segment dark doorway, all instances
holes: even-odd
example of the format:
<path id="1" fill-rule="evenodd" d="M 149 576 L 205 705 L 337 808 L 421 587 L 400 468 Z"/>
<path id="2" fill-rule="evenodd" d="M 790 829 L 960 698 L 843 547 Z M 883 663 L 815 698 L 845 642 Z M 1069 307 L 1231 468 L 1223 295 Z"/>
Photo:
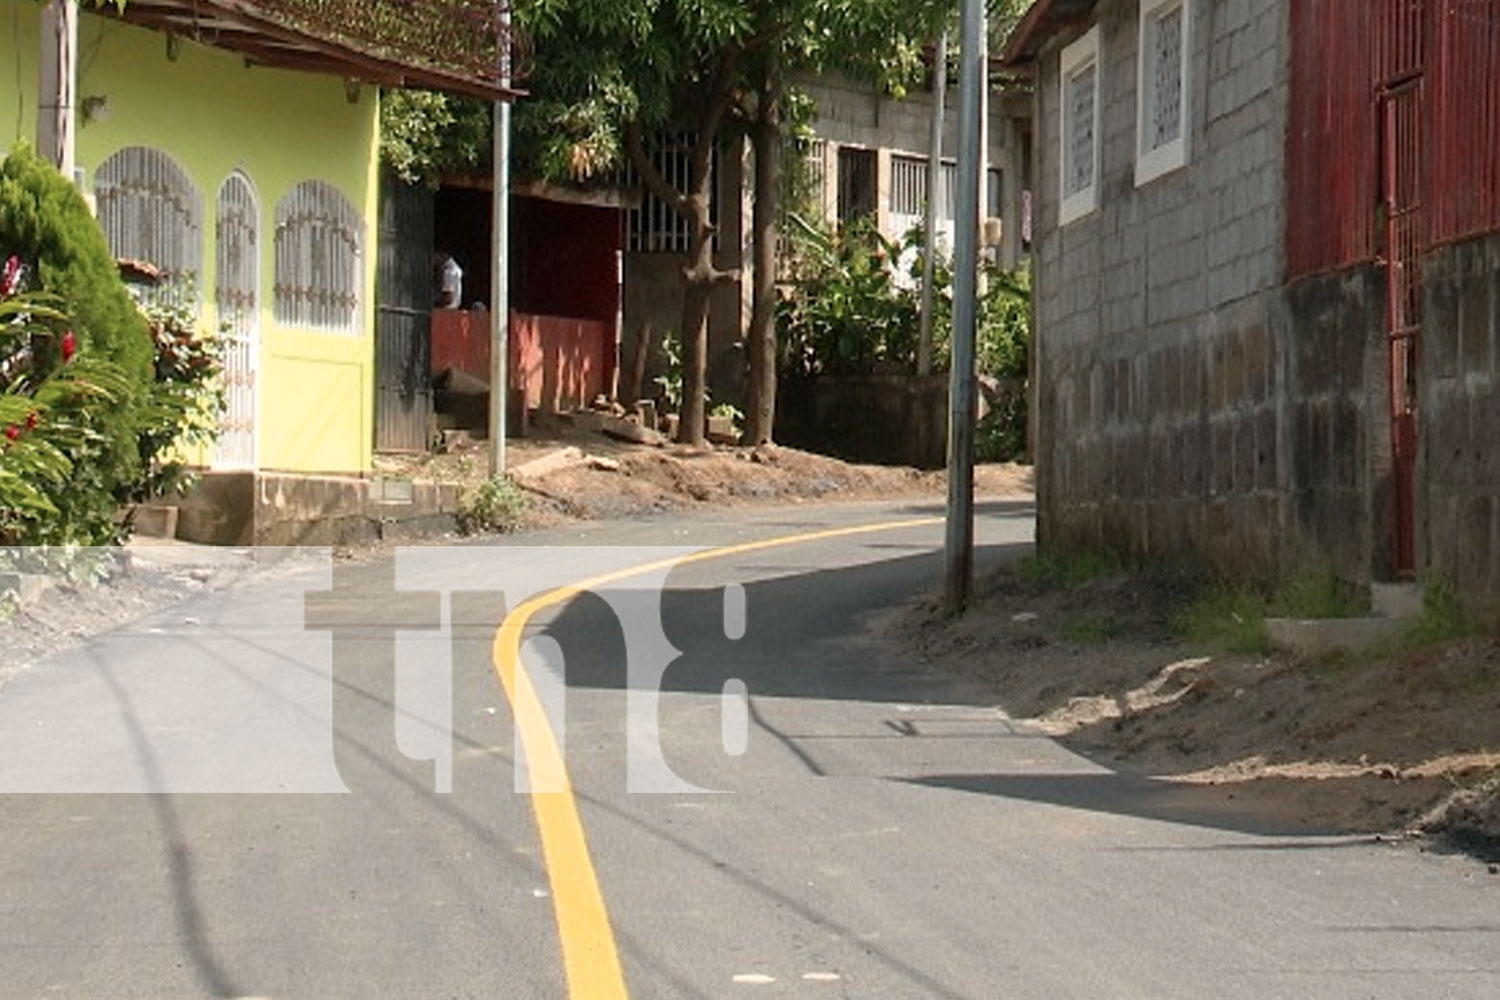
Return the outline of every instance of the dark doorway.
<path id="1" fill-rule="evenodd" d="M 847 147 L 838 149 L 838 221 L 842 226 L 859 219 L 873 217 L 877 210 L 877 180 L 876 153 L 872 150 Z"/>

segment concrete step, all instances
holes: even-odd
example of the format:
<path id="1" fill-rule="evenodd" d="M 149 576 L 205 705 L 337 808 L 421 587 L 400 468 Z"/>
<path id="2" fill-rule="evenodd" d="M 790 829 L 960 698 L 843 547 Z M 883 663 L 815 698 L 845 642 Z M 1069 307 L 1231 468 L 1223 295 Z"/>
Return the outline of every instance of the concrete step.
<path id="1" fill-rule="evenodd" d="M 1272 648 L 1295 655 L 1313 657 L 1340 652 L 1353 653 L 1366 651 L 1393 640 L 1401 633 L 1405 622 L 1392 618 L 1369 616 L 1357 618 L 1303 619 L 1267 618 L 1264 623 L 1266 636 Z"/>
<path id="2" fill-rule="evenodd" d="M 1371 588 L 1371 603 L 1373 612 L 1377 616 L 1389 619 L 1407 621 L 1420 617 L 1423 610 L 1423 597 L 1421 589 L 1416 583 L 1372 583 Z"/>
<path id="3" fill-rule="evenodd" d="M 132 523 L 133 534 L 150 538 L 165 539 L 172 539 L 176 537 L 180 509 L 175 505 L 158 503 L 141 504 L 134 509 Z"/>

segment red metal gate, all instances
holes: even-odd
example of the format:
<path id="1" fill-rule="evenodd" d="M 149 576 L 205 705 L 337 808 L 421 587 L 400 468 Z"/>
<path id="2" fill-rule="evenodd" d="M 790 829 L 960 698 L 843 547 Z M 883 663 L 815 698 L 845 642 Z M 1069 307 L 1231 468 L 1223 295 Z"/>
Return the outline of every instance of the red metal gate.
<path id="1" fill-rule="evenodd" d="M 1390 420 L 1394 481 L 1395 526 L 1393 568 L 1397 575 L 1410 575 L 1414 568 L 1414 488 L 1416 455 L 1417 364 L 1422 314 L 1421 258 L 1425 242 L 1422 172 L 1422 79 L 1417 75 L 1385 89 L 1379 96 L 1382 129 L 1385 230 L 1384 236 L 1388 289 Z"/>

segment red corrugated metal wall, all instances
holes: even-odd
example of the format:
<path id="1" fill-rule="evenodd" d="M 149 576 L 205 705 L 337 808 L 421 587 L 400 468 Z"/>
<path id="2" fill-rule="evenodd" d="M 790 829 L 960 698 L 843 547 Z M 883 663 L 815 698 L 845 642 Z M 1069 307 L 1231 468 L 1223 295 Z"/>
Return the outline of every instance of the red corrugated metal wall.
<path id="1" fill-rule="evenodd" d="M 1287 148 L 1288 216 L 1286 240 L 1289 277 L 1299 277 L 1375 259 L 1380 244 L 1381 158 L 1378 97 L 1383 90 L 1420 75 L 1424 141 L 1422 200 L 1428 216 L 1424 244 L 1431 245 L 1500 229 L 1500 0 L 1295 0 L 1291 5 L 1291 101 Z"/>
<path id="2" fill-rule="evenodd" d="M 1427 79 L 1431 128 L 1429 235 L 1434 244 L 1500 230 L 1500 0 L 1439 0 L 1440 14 L 1432 35 L 1434 51 Z"/>
<path id="3" fill-rule="evenodd" d="M 1370 5 L 1356 0 L 1301 0 L 1291 3 L 1291 97 L 1287 143 L 1287 269 L 1294 278 L 1374 258 L 1377 236 L 1375 207 L 1378 200 L 1377 113 L 1371 90 L 1375 66 L 1370 38 Z"/>

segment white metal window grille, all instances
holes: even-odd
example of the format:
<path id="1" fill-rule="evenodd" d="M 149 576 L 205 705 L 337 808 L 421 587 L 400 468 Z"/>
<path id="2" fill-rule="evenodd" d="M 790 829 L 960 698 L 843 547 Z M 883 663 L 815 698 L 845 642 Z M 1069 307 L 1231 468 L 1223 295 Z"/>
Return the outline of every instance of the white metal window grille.
<path id="1" fill-rule="evenodd" d="M 360 334 L 364 221 L 355 206 L 339 191 L 323 181 L 309 180 L 299 184 L 279 202 L 276 211 L 274 313 L 279 324 L 351 334 Z"/>
<path id="2" fill-rule="evenodd" d="M 1068 117 L 1066 184 L 1065 193 L 1070 197 L 1088 189 L 1094 185 L 1094 158 L 1096 65 L 1091 63 L 1069 78 L 1067 87 Z"/>
<path id="3" fill-rule="evenodd" d="M 637 172 L 628 166 L 623 173 L 625 186 L 642 188 L 641 204 L 627 214 L 627 250 L 639 252 L 689 252 L 692 247 L 692 224 L 669 205 L 644 188 Z M 691 149 L 695 140 L 693 134 L 681 134 L 671 138 L 653 151 L 651 157 L 653 165 L 667 183 L 679 191 L 687 190 L 691 180 Z M 711 155 L 709 171 L 710 221 L 716 221 L 718 214 L 718 152 L 716 148 Z"/>
<path id="4" fill-rule="evenodd" d="M 816 220 L 826 219 L 828 179 L 827 144 L 825 140 L 815 139 L 809 142 L 802 155 L 803 168 L 807 186 L 807 199 Z"/>
<path id="5" fill-rule="evenodd" d="M 1100 74 L 1098 39 L 1100 29 L 1096 26 L 1062 51 L 1060 77 L 1061 197 L 1060 222 L 1064 224 L 1092 212 L 1097 206 L 1098 152 L 1098 98 Z"/>
<path id="6" fill-rule="evenodd" d="M 891 181 L 889 211 L 895 217 L 919 217 L 924 214 L 927 192 L 927 161 L 921 158 L 897 154 L 891 156 Z"/>
<path id="7" fill-rule="evenodd" d="M 94 186 L 99 221 L 110 249 L 117 258 L 144 261 L 159 269 L 165 279 L 157 291 L 168 295 L 173 288 L 195 287 L 201 273 L 203 246 L 201 223 L 202 211 L 200 195 L 188 175 L 168 153 L 150 147 L 127 147 L 110 156 L 95 172 Z"/>
<path id="8" fill-rule="evenodd" d="M 929 162 L 927 158 L 894 153 L 891 158 L 891 188 L 889 202 L 889 237 L 901 241 L 913 230 L 924 225 L 928 190 Z M 945 257 L 952 252 L 957 180 L 957 162 L 948 161 L 940 164 L 937 194 L 935 236 L 939 255 Z M 912 284 L 910 276 L 918 258 L 918 247 L 911 247 L 897 261 L 896 273 L 897 283 L 905 286 Z"/>
<path id="9" fill-rule="evenodd" d="M 951 231 L 953 221 L 956 215 L 956 195 L 958 187 L 958 171 L 956 162 L 944 162 L 941 166 L 939 188 L 938 215 L 941 220 L 946 220 L 946 228 Z"/>
<path id="10" fill-rule="evenodd" d="M 221 416 L 215 466 L 252 469 L 255 464 L 256 377 L 258 345 L 260 243 L 258 204 L 251 182 L 241 173 L 230 174 L 219 190 L 216 209 L 216 274 L 215 303 L 224 341 L 225 409 Z"/>
<path id="11" fill-rule="evenodd" d="M 809 223 L 820 224 L 827 220 L 828 165 L 826 140 L 812 139 L 803 146 L 788 140 L 783 147 L 783 163 L 788 167 L 796 166 L 796 176 L 791 169 L 784 169 L 784 185 L 780 213 L 777 243 L 778 280 L 792 281 L 791 267 L 795 251 L 793 232 L 795 226 L 790 217 L 794 215 Z"/>
<path id="12" fill-rule="evenodd" d="M 1141 55 L 1139 81 L 1137 183 L 1144 183 L 1186 163 L 1186 88 L 1188 44 L 1188 8 L 1186 0 L 1146 0 L 1142 3 L 1139 34 Z"/>

